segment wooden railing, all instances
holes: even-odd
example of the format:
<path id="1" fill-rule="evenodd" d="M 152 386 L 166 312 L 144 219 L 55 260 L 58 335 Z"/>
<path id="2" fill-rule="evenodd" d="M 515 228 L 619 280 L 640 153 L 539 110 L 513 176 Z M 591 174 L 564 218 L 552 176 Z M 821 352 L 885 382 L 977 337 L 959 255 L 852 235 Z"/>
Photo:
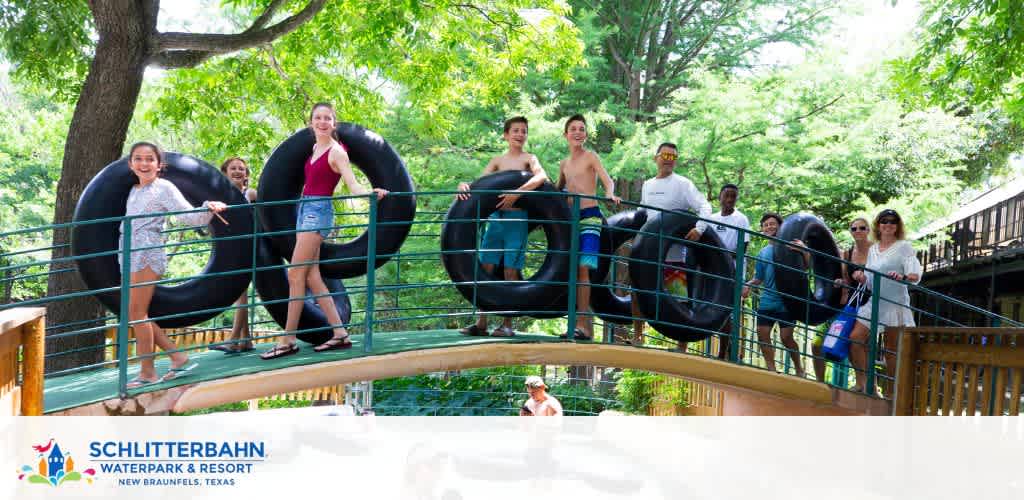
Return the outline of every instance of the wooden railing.
<path id="1" fill-rule="evenodd" d="M 230 340 L 231 328 L 212 328 L 186 327 L 182 328 L 164 329 L 165 333 L 182 348 L 200 345 L 221 343 Z M 117 326 L 112 326 L 106 329 L 105 334 L 108 347 L 106 348 L 105 357 L 106 361 L 114 361 L 118 359 L 117 347 Z M 130 358 L 136 356 L 136 346 L 134 329 L 130 327 L 128 337 L 128 354 Z M 258 337 L 262 335 L 277 333 L 268 331 L 254 331 L 253 335 Z M 136 358 L 128 362 L 132 364 L 139 362 Z"/>
<path id="2" fill-rule="evenodd" d="M 989 256 L 1008 248 L 1019 248 L 1024 238 L 1024 193 L 1018 193 L 1013 197 L 981 210 L 932 233 L 940 233 L 945 237 L 931 244 L 927 249 L 918 252 L 918 257 L 927 272 L 951 267 L 960 263 Z"/>
<path id="3" fill-rule="evenodd" d="M 0 414 L 31 416 L 43 415 L 43 392 L 45 308 L 14 308 L 0 312 Z"/>
<path id="4" fill-rule="evenodd" d="M 681 379 L 666 377 L 666 380 L 660 380 L 654 383 L 652 389 L 654 396 L 648 411 L 648 415 L 653 416 L 723 416 L 724 391 L 707 384 Z M 680 392 L 681 390 L 686 392 L 686 405 L 671 400 L 667 395 Z"/>
<path id="5" fill-rule="evenodd" d="M 902 329 L 898 354 L 897 389 L 895 400 L 895 415 L 1019 415 L 1021 408 L 1022 375 L 1024 375 L 1024 328 L 955 328 L 917 327 Z"/>

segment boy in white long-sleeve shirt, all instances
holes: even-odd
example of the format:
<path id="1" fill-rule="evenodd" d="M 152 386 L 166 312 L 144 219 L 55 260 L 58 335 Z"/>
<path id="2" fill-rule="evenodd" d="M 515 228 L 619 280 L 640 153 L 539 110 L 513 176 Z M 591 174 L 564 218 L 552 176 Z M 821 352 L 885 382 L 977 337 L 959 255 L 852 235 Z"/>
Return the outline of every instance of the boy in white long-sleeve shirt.
<path id="1" fill-rule="evenodd" d="M 705 195 L 699 191 L 692 181 L 674 172 L 678 157 L 678 151 L 675 144 L 666 142 L 658 146 L 654 159 L 658 169 L 656 177 L 646 180 L 643 185 L 641 203 L 664 211 L 691 211 L 706 219 L 710 217 L 712 209 Z M 680 244 L 672 244 L 668 250 L 663 275 L 666 282 L 679 281 L 685 286 L 685 273 L 680 269 L 685 259 L 685 247 Z M 686 236 L 687 240 L 695 241 L 699 239 L 708 226 L 701 220 Z M 643 321 L 636 320 L 634 324 L 634 344 L 642 344 Z M 634 299 L 633 304 L 633 317 L 639 317 L 639 312 Z"/>

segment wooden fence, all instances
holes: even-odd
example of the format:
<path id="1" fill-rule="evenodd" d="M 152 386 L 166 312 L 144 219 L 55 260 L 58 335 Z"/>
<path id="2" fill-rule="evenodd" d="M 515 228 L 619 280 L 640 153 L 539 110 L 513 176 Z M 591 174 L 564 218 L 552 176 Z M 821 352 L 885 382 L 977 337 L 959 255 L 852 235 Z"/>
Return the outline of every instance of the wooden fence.
<path id="1" fill-rule="evenodd" d="M 1019 415 L 1021 408 L 1022 375 L 1024 375 L 1024 328 L 959 328 L 917 327 L 902 329 L 900 341 L 895 406 L 895 415 Z"/>
<path id="2" fill-rule="evenodd" d="M 652 389 L 654 396 L 648 411 L 649 416 L 723 416 L 724 392 L 709 385 L 682 379 L 667 377 L 663 380 L 659 380 L 654 383 Z M 680 393 L 681 391 L 686 393 L 685 405 L 678 401 L 673 401 L 671 395 Z"/>
<path id="3" fill-rule="evenodd" d="M 45 328 L 45 308 L 14 308 L 0 312 L 0 415 L 13 415 L 33 416 L 42 415 L 43 409 L 43 368 L 45 348 L 44 336 Z"/>

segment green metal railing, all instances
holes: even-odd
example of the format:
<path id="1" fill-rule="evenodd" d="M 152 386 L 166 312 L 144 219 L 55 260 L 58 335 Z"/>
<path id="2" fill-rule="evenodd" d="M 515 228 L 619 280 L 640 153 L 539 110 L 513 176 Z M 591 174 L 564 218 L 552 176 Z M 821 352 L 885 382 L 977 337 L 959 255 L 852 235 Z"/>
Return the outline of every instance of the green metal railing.
<path id="1" fill-rule="evenodd" d="M 346 289 L 353 302 L 352 320 L 344 326 L 355 334 L 362 334 L 365 353 L 374 352 L 374 332 L 421 327 L 452 328 L 480 313 L 475 296 L 467 302 L 455 289 L 455 285 L 473 285 L 482 281 L 475 273 L 472 282 L 452 283 L 437 264 L 442 254 L 488 252 L 482 249 L 445 251 L 439 249 L 439 229 L 446 211 L 436 209 L 449 204 L 455 191 L 389 193 L 395 197 L 415 196 L 421 208 L 412 222 L 381 221 L 374 195 L 340 196 L 332 199 L 346 205 L 352 200 L 365 200 L 367 211 L 341 211 L 342 221 L 329 228 L 338 233 L 329 239 L 339 240 L 365 230 L 369 239 L 366 256 L 324 259 L 319 263 L 360 262 L 373 263 L 384 257 L 391 260 L 380 269 L 368 264 L 366 276 L 347 280 Z M 252 282 L 260 271 L 287 269 L 295 265 L 285 264 L 259 267 L 256 263 L 256 237 L 295 234 L 296 230 L 264 231 L 229 237 L 205 237 L 189 242 L 169 242 L 157 247 L 131 248 L 131 219 L 154 216 L 149 214 L 11 230 L 0 233 L 0 263 L 0 291 L 5 293 L 0 310 L 14 307 L 46 305 L 111 292 L 120 292 L 120 311 L 128 312 L 129 290 L 140 286 L 173 284 L 198 277 L 194 275 L 172 276 L 145 283 L 130 284 L 131 253 L 151 248 L 198 247 L 169 253 L 172 258 L 171 274 L 175 274 L 174 263 L 204 255 L 215 241 L 226 239 L 252 239 L 253 267 L 208 274 L 204 277 L 249 274 Z M 47 278 L 70 270 L 53 267 L 89 258 L 117 254 L 117 250 L 79 256 L 55 257 L 46 254 L 68 248 L 66 243 L 51 244 L 53 231 L 82 225 L 123 221 L 121 279 L 118 286 L 97 290 L 67 290 L 52 296 L 45 293 Z M 741 299 L 744 276 L 751 276 L 750 263 L 760 260 L 748 250 L 766 243 L 793 244 L 744 229 L 710 221 L 739 231 L 738 246 L 733 254 L 737 265 L 734 276 L 715 276 L 696 269 L 685 269 L 658 262 L 658 268 L 682 269 L 692 277 L 705 276 L 733 283 L 732 304 L 711 304 L 730 311 L 731 329 L 727 332 L 703 330 L 709 337 L 730 342 L 725 362 L 764 368 L 753 324 L 757 301 Z M 116 348 L 116 360 L 89 363 L 52 371 L 50 377 L 113 366 L 118 372 L 119 393 L 125 397 L 130 362 L 170 353 L 129 356 L 129 328 L 136 324 L 123 313 L 119 318 L 111 315 L 47 325 L 49 341 L 99 333 L 116 326 L 116 341 L 46 354 L 49 359 Z M 569 202 L 571 220 L 530 220 L 542 224 L 566 224 L 572 229 L 569 251 L 555 251 L 533 242 L 526 249 L 528 269 L 546 254 L 567 254 L 570 263 L 566 282 L 535 282 L 565 286 L 568 292 L 565 319 L 519 319 L 519 329 L 537 332 L 567 332 L 571 341 L 577 316 L 580 213 L 582 201 L 604 199 L 573 194 L 544 192 L 515 192 L 524 196 L 545 196 L 558 203 Z M 916 317 L 953 326 L 963 326 L 946 318 L 938 311 L 957 307 L 986 320 L 996 320 L 1007 326 L 1021 326 L 1017 322 L 916 285 L 907 284 L 912 293 L 929 295 L 933 310 L 899 304 L 910 309 Z M 636 260 L 612 251 L 611 258 L 611 282 L 591 283 L 592 288 L 609 288 L 620 293 L 643 293 L 682 300 L 659 286 L 657 290 L 638 290 L 630 285 L 616 284 L 616 267 Z M 376 238 L 380 226 L 409 224 L 412 228 L 400 251 L 390 254 L 379 254 Z M 290 300 L 260 301 L 251 289 L 248 304 L 214 310 L 232 316 L 238 308 L 246 308 L 251 331 L 273 324 L 261 306 Z M 879 306 L 887 299 L 874 292 L 870 304 L 869 360 L 876 360 L 881 352 L 877 340 Z M 832 375 L 829 384 L 846 389 L 851 366 L 830 362 Z M 807 345 L 813 332 L 804 317 L 798 329 L 804 343 L 798 358 L 808 362 L 816 360 Z M 656 236 L 667 243 L 683 243 L 695 249 L 708 246 L 666 234 L 616 228 L 620 231 Z M 676 348 L 676 342 L 655 333 L 643 335 L 645 348 Z M 877 397 L 875 389 L 880 379 L 893 383 L 891 377 L 878 373 L 868 362 L 866 394 Z M 232 206 L 229 211 L 250 210 L 258 225 L 257 207 L 293 204 L 297 201 L 274 201 Z M 711 341 L 691 345 L 690 353 L 713 357 Z M 614 332 L 623 327 L 606 325 L 601 342 L 616 343 Z M 842 260 L 830 255 L 802 247 L 815 259 Z M 872 272 L 872 289 L 879 290 L 886 276 Z M 167 235 L 189 236 L 191 227 L 166 230 Z M 659 209 L 625 201 L 621 209 Z M 177 352 L 205 348 L 223 343 L 183 346 Z M 632 316 L 621 319 L 645 321 L 656 328 L 665 323 Z M 523 314 L 551 311 L 507 310 L 485 312 Z M 478 214 L 476 218 L 449 222 L 473 222 L 481 226 L 487 220 Z M 199 312 L 190 311 L 148 320 L 172 319 Z M 200 326 L 213 327 L 224 319 L 222 314 Z M 270 332 L 253 340 L 270 340 L 284 333 Z M 417 300 L 404 302 L 400 300 L 405 293 L 417 294 Z M 789 371 L 789 358 L 782 354 L 782 371 Z M 686 297 L 692 303 L 702 303 L 698 297 Z M 476 191 L 472 194 L 492 194 L 496 191 Z M 804 273 L 804 269 L 787 268 Z"/>

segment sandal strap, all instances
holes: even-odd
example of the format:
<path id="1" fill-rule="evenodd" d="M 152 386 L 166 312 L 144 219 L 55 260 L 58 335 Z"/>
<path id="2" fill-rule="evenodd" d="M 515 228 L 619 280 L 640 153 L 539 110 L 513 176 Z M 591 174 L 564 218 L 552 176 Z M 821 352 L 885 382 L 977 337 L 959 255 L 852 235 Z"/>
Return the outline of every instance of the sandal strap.
<path id="1" fill-rule="evenodd" d="M 334 346 L 343 345 L 347 343 L 351 343 L 349 339 L 350 335 L 344 335 L 346 336 L 333 338 L 329 339 L 319 346 L 326 346 L 330 347 Z"/>
<path id="2" fill-rule="evenodd" d="M 262 355 L 263 357 L 272 358 L 291 351 L 295 348 L 295 344 L 283 345 L 279 344 L 267 351 Z"/>

